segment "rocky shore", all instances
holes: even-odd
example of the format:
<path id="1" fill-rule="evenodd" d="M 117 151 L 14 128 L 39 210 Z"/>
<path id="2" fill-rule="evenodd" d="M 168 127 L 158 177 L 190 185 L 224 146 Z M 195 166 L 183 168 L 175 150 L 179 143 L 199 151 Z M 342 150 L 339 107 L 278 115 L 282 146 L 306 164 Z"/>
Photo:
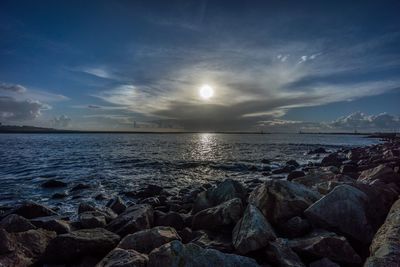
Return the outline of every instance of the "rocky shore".
<path id="1" fill-rule="evenodd" d="M 253 266 L 310 267 L 337 266 L 394 267 L 400 265 L 400 140 L 361 148 L 343 149 L 328 154 L 323 147 L 308 153 L 325 155 L 320 163 L 301 165 L 291 159 L 282 168 L 273 170 L 271 174 L 282 174 L 286 178 L 280 179 L 266 173 L 266 180 L 253 179 L 242 183 L 228 178 L 214 184 L 205 184 L 198 188 L 185 188 L 174 194 L 157 185 L 149 185 L 135 192 L 124 192 L 124 200 L 119 196 L 111 197 L 104 206 L 83 202 L 77 208 L 74 216 L 65 216 L 48 207 L 32 202 L 26 202 L 10 207 L 3 207 L 0 212 L 0 266 L 74 266 L 123 267 L 134 266 L 147 267 L 222 266 L 249 267 Z M 60 181 L 54 180 L 42 185 L 48 188 L 66 186 Z M 263 163 L 270 162 L 266 158 Z"/>

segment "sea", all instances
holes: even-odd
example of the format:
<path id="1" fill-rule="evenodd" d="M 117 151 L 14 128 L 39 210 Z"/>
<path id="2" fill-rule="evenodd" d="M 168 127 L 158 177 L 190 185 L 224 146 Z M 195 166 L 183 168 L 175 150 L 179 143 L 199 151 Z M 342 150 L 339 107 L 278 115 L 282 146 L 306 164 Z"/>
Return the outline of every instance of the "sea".
<path id="1" fill-rule="evenodd" d="M 0 134 L 0 206 L 9 206 L 24 200 L 36 201 L 63 210 L 75 209 L 77 204 L 83 201 L 91 201 L 100 194 L 109 197 L 119 195 L 124 196 L 123 192 L 134 191 L 148 184 L 157 184 L 172 192 L 228 178 L 244 181 L 251 179 L 266 179 L 265 170 L 269 168 L 275 169 L 285 164 L 288 160 L 293 159 L 302 164 L 320 160 L 324 155 L 308 155 L 307 152 L 318 147 L 322 147 L 329 151 L 334 151 L 340 148 L 372 145 L 380 141 L 355 135 L 301 134 L 231 134 L 207 133 L 149 134 L 83 133 L 81 134 Z M 67 187 L 54 189 L 44 188 L 40 185 L 51 178 L 67 183 Z M 72 192 L 71 188 L 79 183 L 91 186 L 89 188 Z M 66 193 L 66 197 L 62 199 L 52 199 L 54 193 Z M 268 164 L 262 162 L 266 159 L 270 160 Z"/>

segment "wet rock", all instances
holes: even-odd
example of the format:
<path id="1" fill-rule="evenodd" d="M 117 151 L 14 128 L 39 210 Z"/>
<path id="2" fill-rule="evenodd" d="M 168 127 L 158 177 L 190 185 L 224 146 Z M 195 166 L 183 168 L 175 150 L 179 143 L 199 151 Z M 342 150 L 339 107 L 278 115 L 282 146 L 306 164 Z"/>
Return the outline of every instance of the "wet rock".
<path id="1" fill-rule="evenodd" d="M 303 211 L 320 198 L 320 194 L 302 185 L 283 180 L 268 180 L 263 184 L 256 188 L 250 195 L 248 201 L 260 209 L 260 210 L 271 224 L 279 224 L 286 221 L 292 217 L 301 215 Z"/>
<path id="2" fill-rule="evenodd" d="M 138 192 L 134 193 L 134 197 L 139 198 L 146 198 L 155 196 L 160 194 L 164 191 L 162 187 L 161 186 L 149 184 L 144 188 L 140 189 Z"/>
<path id="3" fill-rule="evenodd" d="M 393 205 L 383 225 L 379 229 L 375 235 L 373 239 L 372 243 L 370 247 L 370 256 L 365 263 L 364 267 L 377 267 L 394 266 L 398 266 L 400 259 L 400 200 L 397 200 Z"/>
<path id="4" fill-rule="evenodd" d="M 75 262 L 84 257 L 90 256 L 97 257 L 102 257 L 105 255 L 118 244 L 119 236 L 102 228 L 97 228 L 93 229 L 88 229 L 73 231 L 66 234 L 59 235 L 50 242 L 43 257 L 43 263 L 66 263 Z"/>
<path id="5" fill-rule="evenodd" d="M 155 213 L 154 211 L 154 225 L 157 226 L 169 226 L 175 228 L 176 230 L 180 230 L 184 228 L 185 227 L 185 223 L 183 218 L 182 215 L 176 212 L 163 213 L 163 212 L 156 211 Z"/>
<path id="6" fill-rule="evenodd" d="M 323 258 L 323 259 L 318 260 L 311 263 L 310 263 L 309 267 L 340 267 L 340 265 L 332 261 L 327 258 Z"/>
<path id="7" fill-rule="evenodd" d="M 101 227 L 101 228 L 106 226 L 106 220 L 105 216 L 100 213 L 100 214 L 96 211 L 87 211 L 80 214 L 79 215 L 79 221 L 82 228 L 96 228 Z"/>
<path id="8" fill-rule="evenodd" d="M 288 174 L 287 179 L 288 181 L 292 181 L 293 179 L 305 176 L 305 175 L 304 171 L 293 171 Z"/>
<path id="9" fill-rule="evenodd" d="M 159 226 L 151 229 L 144 230 L 128 235 L 122 239 L 118 246 L 119 248 L 126 249 L 132 249 L 137 251 L 141 253 L 149 254 L 152 250 L 172 241 L 177 240 L 182 241 L 176 230 L 170 227 Z"/>
<path id="10" fill-rule="evenodd" d="M 240 254 L 245 254 L 251 251 L 254 251 L 264 247 L 268 244 L 269 241 L 277 239 L 275 233 L 273 229 L 259 209 L 253 205 L 249 204 L 246 209 L 243 216 L 236 225 L 232 233 L 232 241 L 235 248 Z"/>
<path id="11" fill-rule="evenodd" d="M 240 182 L 229 179 L 226 179 L 215 187 L 210 188 L 207 190 L 198 194 L 194 204 L 192 214 L 196 213 L 207 208 L 213 207 L 231 199 L 236 198 L 243 200 L 245 200 L 247 194 L 246 190 Z"/>
<path id="12" fill-rule="evenodd" d="M 17 232 L 22 232 L 27 231 L 32 229 L 36 229 L 36 228 L 30 221 L 23 217 L 16 214 L 11 214 L 1 220 L 0 223 L 0 228 L 4 228 L 8 233 Z"/>
<path id="13" fill-rule="evenodd" d="M 347 164 L 340 166 L 340 173 L 346 174 L 353 173 L 357 173 L 358 170 L 357 165 Z"/>
<path id="14" fill-rule="evenodd" d="M 74 187 L 70 189 L 71 192 L 84 190 L 92 188 L 91 187 L 91 186 L 87 184 L 80 183 L 74 186 Z"/>
<path id="15" fill-rule="evenodd" d="M 115 198 L 109 200 L 106 206 L 112 210 L 117 214 L 120 214 L 126 210 L 126 206 L 123 200 L 119 197 L 115 197 Z"/>
<path id="16" fill-rule="evenodd" d="M 67 185 L 67 183 L 66 183 L 58 180 L 52 179 L 49 180 L 41 184 L 42 187 L 45 188 L 55 188 L 66 187 Z"/>
<path id="17" fill-rule="evenodd" d="M 326 148 L 320 147 L 318 148 L 317 148 L 308 152 L 307 154 L 311 155 L 316 154 L 320 154 L 329 153 L 324 149 Z"/>
<path id="18" fill-rule="evenodd" d="M 95 211 L 97 211 L 96 207 L 93 204 L 85 202 L 83 202 L 79 204 L 78 209 L 78 214 L 80 214 L 84 212 Z"/>
<path id="19" fill-rule="evenodd" d="M 282 234 L 286 237 L 293 238 L 302 236 L 306 234 L 311 230 L 311 226 L 309 222 L 305 219 L 304 219 L 299 216 L 295 216 L 279 226 L 279 229 Z"/>
<path id="20" fill-rule="evenodd" d="M 56 232 L 58 234 L 62 234 L 67 233 L 71 231 L 71 227 L 69 223 L 58 216 L 47 216 L 45 217 L 39 217 L 31 220 L 31 223 L 37 227 Z"/>
<path id="21" fill-rule="evenodd" d="M 126 250 L 119 248 L 115 248 L 115 249 L 108 253 L 96 266 L 97 267 L 146 267 L 147 265 L 148 260 L 148 256 L 144 254 L 142 254 L 134 250 Z"/>
<path id="22" fill-rule="evenodd" d="M 68 196 L 67 193 L 63 192 L 61 193 L 57 193 L 53 194 L 51 198 L 54 199 L 62 199 Z"/>
<path id="23" fill-rule="evenodd" d="M 312 224 L 328 230 L 338 231 L 343 234 L 357 240 L 362 243 L 367 244 L 371 242 L 374 232 L 372 227 L 368 221 L 366 211 L 366 204 L 368 204 L 368 196 L 364 193 L 354 187 L 347 185 L 341 185 L 336 187 L 328 194 L 308 208 L 304 213 L 307 218 Z"/>
<path id="24" fill-rule="evenodd" d="M 138 202 L 141 204 L 148 204 L 154 207 L 162 205 L 161 204 L 161 203 L 158 197 L 150 197 L 143 199 Z"/>
<path id="25" fill-rule="evenodd" d="M 334 166 L 339 167 L 344 159 L 337 153 L 332 153 L 322 159 L 321 164 L 323 166 Z"/>
<path id="26" fill-rule="evenodd" d="M 293 166 L 296 168 L 300 166 L 300 165 L 297 161 L 292 159 L 292 160 L 287 161 L 286 164 L 286 165 Z"/>
<path id="27" fill-rule="evenodd" d="M 392 168 L 382 164 L 374 168 L 365 170 L 361 172 L 358 178 L 358 181 L 365 183 L 370 183 L 376 180 L 377 180 L 385 184 L 392 183 L 394 183 L 400 185 L 400 174 L 396 173 Z"/>
<path id="28" fill-rule="evenodd" d="M 235 224 L 241 217 L 243 213 L 243 208 L 241 199 L 235 198 L 214 207 L 203 210 L 197 213 L 193 216 L 192 225 L 192 229 L 196 230 L 199 229 L 206 229 L 210 230 L 217 229 L 221 227 Z"/>
<path id="29" fill-rule="evenodd" d="M 306 266 L 301 260 L 297 254 L 288 246 L 286 241 L 282 239 L 279 238 L 274 241 L 270 242 L 265 251 L 268 261 L 274 264 L 274 266 L 285 267 L 304 267 Z"/>
<path id="30" fill-rule="evenodd" d="M 34 230 L 34 229 L 23 232 L 18 233 L 14 233 L 8 234 L 5 230 L 0 228 L 0 266 L 30 266 L 35 264 L 39 260 L 41 256 L 44 252 L 48 244 L 56 235 L 55 233 L 40 229 Z"/>
<path id="31" fill-rule="evenodd" d="M 5 213 L 4 217 L 5 216 L 9 214 L 16 214 L 26 218 L 26 219 L 30 219 L 40 217 L 47 216 L 58 215 L 55 211 L 47 207 L 37 203 L 29 201 L 26 201 L 19 205 L 13 209 Z"/>
<path id="32" fill-rule="evenodd" d="M 261 163 L 266 164 L 270 164 L 271 162 L 271 160 L 267 159 L 263 159 L 262 158 Z"/>
<path id="33" fill-rule="evenodd" d="M 287 165 L 281 168 L 276 169 L 272 171 L 272 174 L 278 174 L 289 173 L 295 170 L 297 168 L 291 165 Z"/>
<path id="34" fill-rule="evenodd" d="M 134 205 L 129 207 L 122 213 L 116 218 L 109 223 L 106 228 L 111 231 L 123 236 L 142 230 L 151 228 L 153 224 L 153 210 L 151 206 L 147 204 L 140 204 L 138 205 Z"/>
<path id="35" fill-rule="evenodd" d="M 84 202 L 83 202 L 79 204 L 78 210 L 78 214 L 83 214 L 81 213 L 89 212 L 96 216 L 103 216 L 105 219 L 107 223 L 108 223 L 117 217 L 118 215 L 111 210 L 110 208 L 105 207 L 104 210 L 99 209 L 90 203 Z"/>
<path id="36" fill-rule="evenodd" d="M 178 241 L 172 241 L 152 251 L 149 255 L 148 267 L 173 267 L 177 266 L 184 267 L 197 267 L 214 266 L 237 267 L 257 267 L 259 266 L 254 259 L 232 254 L 226 254 L 213 249 L 204 249 L 197 245 L 190 243 L 185 245 Z"/>
<path id="37" fill-rule="evenodd" d="M 288 245 L 297 253 L 303 257 L 308 259 L 319 258 L 323 258 L 325 257 L 331 260 L 343 263 L 354 264 L 360 264 L 362 261 L 360 257 L 354 250 L 348 242 L 345 237 L 336 235 L 335 233 L 319 231 L 318 232 L 314 232 L 309 235 L 305 237 L 294 239 L 288 241 Z"/>

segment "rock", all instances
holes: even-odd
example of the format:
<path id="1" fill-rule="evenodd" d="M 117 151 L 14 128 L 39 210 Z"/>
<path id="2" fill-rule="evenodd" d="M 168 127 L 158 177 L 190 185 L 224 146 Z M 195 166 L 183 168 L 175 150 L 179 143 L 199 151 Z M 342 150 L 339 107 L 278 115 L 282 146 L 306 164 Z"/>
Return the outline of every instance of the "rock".
<path id="1" fill-rule="evenodd" d="M 383 225 L 379 229 L 375 235 L 373 239 L 372 243 L 370 247 L 370 255 L 365 263 L 364 267 L 377 267 L 394 266 L 398 266 L 400 259 L 400 200 L 397 200 L 393 205 Z"/>
<path id="2" fill-rule="evenodd" d="M 202 247 L 203 248 L 211 249 L 215 249 L 222 252 L 229 253 L 233 253 L 235 249 L 233 245 L 232 246 L 232 241 L 231 232 L 227 233 L 221 232 L 216 233 L 216 232 L 200 230 L 201 231 L 196 231 L 192 234 L 195 236 L 191 242 Z"/>
<path id="3" fill-rule="evenodd" d="M 70 190 L 71 192 L 84 190 L 86 189 L 90 189 L 91 187 L 91 186 L 87 184 L 80 183 L 76 185 Z"/>
<path id="4" fill-rule="evenodd" d="M 51 198 L 54 199 L 62 199 L 68 196 L 65 192 L 61 192 L 63 193 L 54 193 Z"/>
<path id="5" fill-rule="evenodd" d="M 154 207 L 162 205 L 161 204 L 161 203 L 158 197 L 150 197 L 143 199 L 138 202 L 141 204 L 148 204 Z"/>
<path id="6" fill-rule="evenodd" d="M 74 231 L 64 234 L 59 235 L 50 242 L 43 257 L 43 263 L 66 263 L 75 262 L 86 256 L 101 257 L 105 255 L 117 245 L 119 240 L 119 236 L 102 228 L 97 228 L 93 229 L 86 229 Z"/>
<path id="7" fill-rule="evenodd" d="M 106 219 L 104 215 L 100 214 L 96 211 L 85 211 L 87 212 L 80 213 L 79 216 L 79 221 L 82 228 L 98 228 L 98 227 L 102 228 L 106 226 Z"/>
<path id="8" fill-rule="evenodd" d="M 15 208 L 5 213 L 4 216 L 6 216 L 10 214 L 16 214 L 21 216 L 27 219 L 29 219 L 46 216 L 58 215 L 56 212 L 51 209 L 37 203 L 29 201 L 26 201 L 19 205 Z"/>
<path id="9" fill-rule="evenodd" d="M 285 267 L 304 267 L 306 266 L 301 260 L 297 254 L 288 246 L 286 241 L 282 239 L 279 238 L 274 241 L 270 242 L 265 251 L 268 261 L 274 264 L 274 266 Z"/>
<path id="10" fill-rule="evenodd" d="M 284 180 L 267 180 L 265 183 L 257 187 L 250 195 L 248 201 L 260 209 L 260 210 L 270 223 L 278 225 L 283 222 L 284 222 L 293 217 L 301 215 L 303 211 L 320 198 L 319 193 L 313 191 L 303 185 Z"/>
<path id="11" fill-rule="evenodd" d="M 193 237 L 193 232 L 189 227 L 185 227 L 185 228 L 179 231 L 178 232 L 178 233 L 181 238 L 183 243 L 188 243 L 193 240 L 194 236 Z"/>
<path id="12" fill-rule="evenodd" d="M 154 225 L 157 226 L 169 226 L 175 228 L 176 230 L 180 230 L 184 228 L 185 227 L 185 223 L 183 218 L 180 213 L 174 212 L 165 213 L 161 212 L 158 211 L 154 213 Z"/>
<path id="13" fill-rule="evenodd" d="M 116 197 L 114 198 L 109 200 L 106 206 L 112 210 L 117 214 L 119 215 L 120 214 L 126 210 L 126 206 L 123 201 L 120 197 Z"/>
<path id="14" fill-rule="evenodd" d="M 81 214 L 85 212 L 89 212 L 96 216 L 101 216 L 105 217 L 106 222 L 109 223 L 109 222 L 117 217 L 117 214 L 115 213 L 110 209 L 106 207 L 105 206 L 104 210 L 101 210 L 97 208 L 93 205 L 89 203 L 85 202 L 82 203 L 81 202 L 78 208 L 78 214 Z"/>
<path id="15" fill-rule="evenodd" d="M 287 165 L 281 168 L 276 169 L 272 171 L 272 174 L 276 174 L 289 173 L 295 170 L 297 168 L 291 165 Z"/>
<path id="16" fill-rule="evenodd" d="M 292 159 L 292 160 L 287 161 L 286 164 L 287 165 L 294 166 L 296 168 L 300 166 L 300 165 L 297 161 Z"/>
<path id="17" fill-rule="evenodd" d="M 299 216 L 295 216 L 279 226 L 280 231 L 285 237 L 292 238 L 298 237 L 302 236 L 306 234 L 311 230 L 311 226 L 309 222 L 305 219 L 304 219 Z"/>
<path id="18" fill-rule="evenodd" d="M 153 210 L 151 206 L 147 204 L 141 204 L 135 205 L 129 207 L 122 213 L 116 218 L 109 223 L 106 228 L 107 229 L 120 235 L 123 236 L 142 230 L 151 228 L 153 224 Z"/>
<path id="19" fill-rule="evenodd" d="M 56 235 L 55 233 L 40 229 L 34 230 L 34 229 L 23 232 L 18 233 L 14 233 L 8 234 L 5 230 L 0 228 L 0 266 L 29 266 L 33 265 L 38 262 L 41 256 L 44 252 L 48 244 Z"/>
<path id="20" fill-rule="evenodd" d="M 311 155 L 316 154 L 320 154 L 329 153 L 324 149 L 326 148 L 320 147 L 318 148 L 317 148 L 308 152 L 307 154 Z"/>
<path id="21" fill-rule="evenodd" d="M 69 223 L 58 216 L 49 216 L 45 217 L 39 217 L 31 220 L 31 223 L 37 227 L 56 232 L 58 234 L 62 234 L 70 232 L 71 228 Z"/>
<path id="22" fill-rule="evenodd" d="M 97 267 L 146 267 L 147 265 L 148 260 L 148 256 L 140 253 L 134 250 L 126 250 L 118 248 L 116 248 L 113 250 L 104 257 L 96 266 Z"/>
<path id="23" fill-rule="evenodd" d="M 84 212 L 93 211 L 97 211 L 96 207 L 90 203 L 84 202 L 83 202 L 79 204 L 78 209 L 78 214 L 80 214 Z"/>
<path id="24" fill-rule="evenodd" d="M 235 224 L 241 217 L 243 213 L 243 209 L 242 202 L 239 198 L 234 198 L 219 205 L 214 207 L 203 210 L 195 214 L 192 221 L 192 229 L 196 230 L 199 229 L 205 229 L 212 230 L 217 229 L 221 227 Z"/>
<path id="25" fill-rule="evenodd" d="M 358 169 L 356 165 L 349 164 L 345 164 L 340 167 L 340 173 L 346 174 L 351 173 L 357 173 Z"/>
<path id="26" fill-rule="evenodd" d="M 152 251 L 149 255 L 148 267 L 204 267 L 213 266 L 236 267 L 257 267 L 259 266 L 254 259 L 232 254 L 226 254 L 213 249 L 204 249 L 197 245 L 190 243 L 185 245 L 178 241 L 172 241 Z"/>
<path id="27" fill-rule="evenodd" d="M 311 263 L 310 263 L 309 267 L 339 267 L 341 266 L 333 262 L 327 258 L 322 258 L 322 259 L 315 261 Z"/>
<path id="28" fill-rule="evenodd" d="M 133 234 L 128 235 L 122 239 L 118 246 L 119 248 L 126 249 L 132 249 L 137 251 L 141 253 L 149 254 L 152 250 L 172 241 L 177 240 L 181 241 L 181 239 L 177 232 L 173 228 L 169 227 L 159 226 L 160 227 L 155 227 L 151 229 L 142 230 Z"/>
<path id="29" fill-rule="evenodd" d="M 333 231 L 339 231 L 340 233 L 350 237 L 364 244 L 368 244 L 371 242 L 374 232 L 372 227 L 368 221 L 366 211 L 366 204 L 368 204 L 368 198 L 366 194 L 352 186 L 346 185 L 341 185 L 336 187 L 328 194 L 308 208 L 304 213 L 308 220 L 314 225 Z"/>
<path id="30" fill-rule="evenodd" d="M 287 177 L 288 182 L 289 181 L 292 181 L 293 179 L 305 176 L 305 173 L 302 171 L 293 171 L 289 173 Z"/>
<path id="31" fill-rule="evenodd" d="M 262 158 L 261 163 L 265 164 L 269 164 L 272 162 L 268 159 L 263 159 Z"/>
<path id="32" fill-rule="evenodd" d="M 213 207 L 231 199 L 236 198 L 243 200 L 245 200 L 247 192 L 243 185 L 237 181 L 230 179 L 226 179 L 215 187 L 210 188 L 206 191 L 202 192 L 198 194 L 193 206 L 193 210 L 192 213 L 194 214 L 198 212 L 207 208 Z"/>
<path id="33" fill-rule="evenodd" d="M 340 157 L 338 153 L 332 153 L 322 159 L 321 164 L 323 166 L 334 166 L 339 167 L 344 159 Z"/>
<path id="34" fill-rule="evenodd" d="M 253 205 L 249 204 L 246 209 L 243 216 L 239 221 L 234 228 L 232 235 L 232 242 L 236 250 L 241 254 L 245 254 L 251 251 L 254 251 L 264 247 L 268 244 L 269 241 L 276 239 L 276 235 L 273 229 L 258 208 Z"/>
<path id="35" fill-rule="evenodd" d="M 8 233 L 17 232 L 22 232 L 27 231 L 32 229 L 36 229 L 36 227 L 28 220 L 23 217 L 16 214 L 11 214 L 1 220 L 0 223 L 0 228 L 4 228 Z"/>
<path id="36" fill-rule="evenodd" d="M 382 164 L 374 168 L 365 170 L 361 172 L 358 178 L 358 181 L 360 181 L 364 183 L 370 183 L 375 180 L 377 180 L 385 184 L 394 183 L 400 185 L 400 174 L 396 173 L 393 169 L 387 166 Z"/>
<path id="37" fill-rule="evenodd" d="M 305 258 L 311 259 L 316 258 L 323 258 L 325 257 L 331 260 L 343 263 L 354 264 L 360 264 L 362 261 L 360 257 L 354 250 L 348 242 L 345 237 L 336 235 L 335 233 L 319 231 L 316 231 L 305 237 L 294 239 L 288 241 L 288 246 L 292 248 L 298 254 Z"/>
<path id="38" fill-rule="evenodd" d="M 52 179 L 50 180 L 49 180 L 41 184 L 43 185 L 40 185 L 44 188 L 53 188 L 66 187 L 67 185 L 66 183 L 58 180 Z"/>
<path id="39" fill-rule="evenodd" d="M 134 197 L 139 198 L 146 198 L 153 197 L 160 194 L 164 191 L 163 188 L 157 185 L 148 184 L 145 188 L 144 188 L 134 193 Z"/>

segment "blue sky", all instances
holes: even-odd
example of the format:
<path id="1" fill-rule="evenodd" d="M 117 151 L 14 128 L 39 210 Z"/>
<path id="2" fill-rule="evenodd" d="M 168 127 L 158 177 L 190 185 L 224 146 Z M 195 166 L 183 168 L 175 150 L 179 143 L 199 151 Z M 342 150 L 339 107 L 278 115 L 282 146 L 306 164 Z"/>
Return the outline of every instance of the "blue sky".
<path id="1" fill-rule="evenodd" d="M 112 130 L 163 130 L 174 129 L 197 130 L 277 130 L 281 131 L 314 130 L 332 131 L 360 129 L 377 130 L 400 129 L 400 14 L 400 1 L 195 1 L 0 1 L 0 121 L 7 124 L 23 124 L 62 128 Z M 206 83 L 214 89 L 214 96 L 207 100 L 199 98 L 198 89 Z"/>

